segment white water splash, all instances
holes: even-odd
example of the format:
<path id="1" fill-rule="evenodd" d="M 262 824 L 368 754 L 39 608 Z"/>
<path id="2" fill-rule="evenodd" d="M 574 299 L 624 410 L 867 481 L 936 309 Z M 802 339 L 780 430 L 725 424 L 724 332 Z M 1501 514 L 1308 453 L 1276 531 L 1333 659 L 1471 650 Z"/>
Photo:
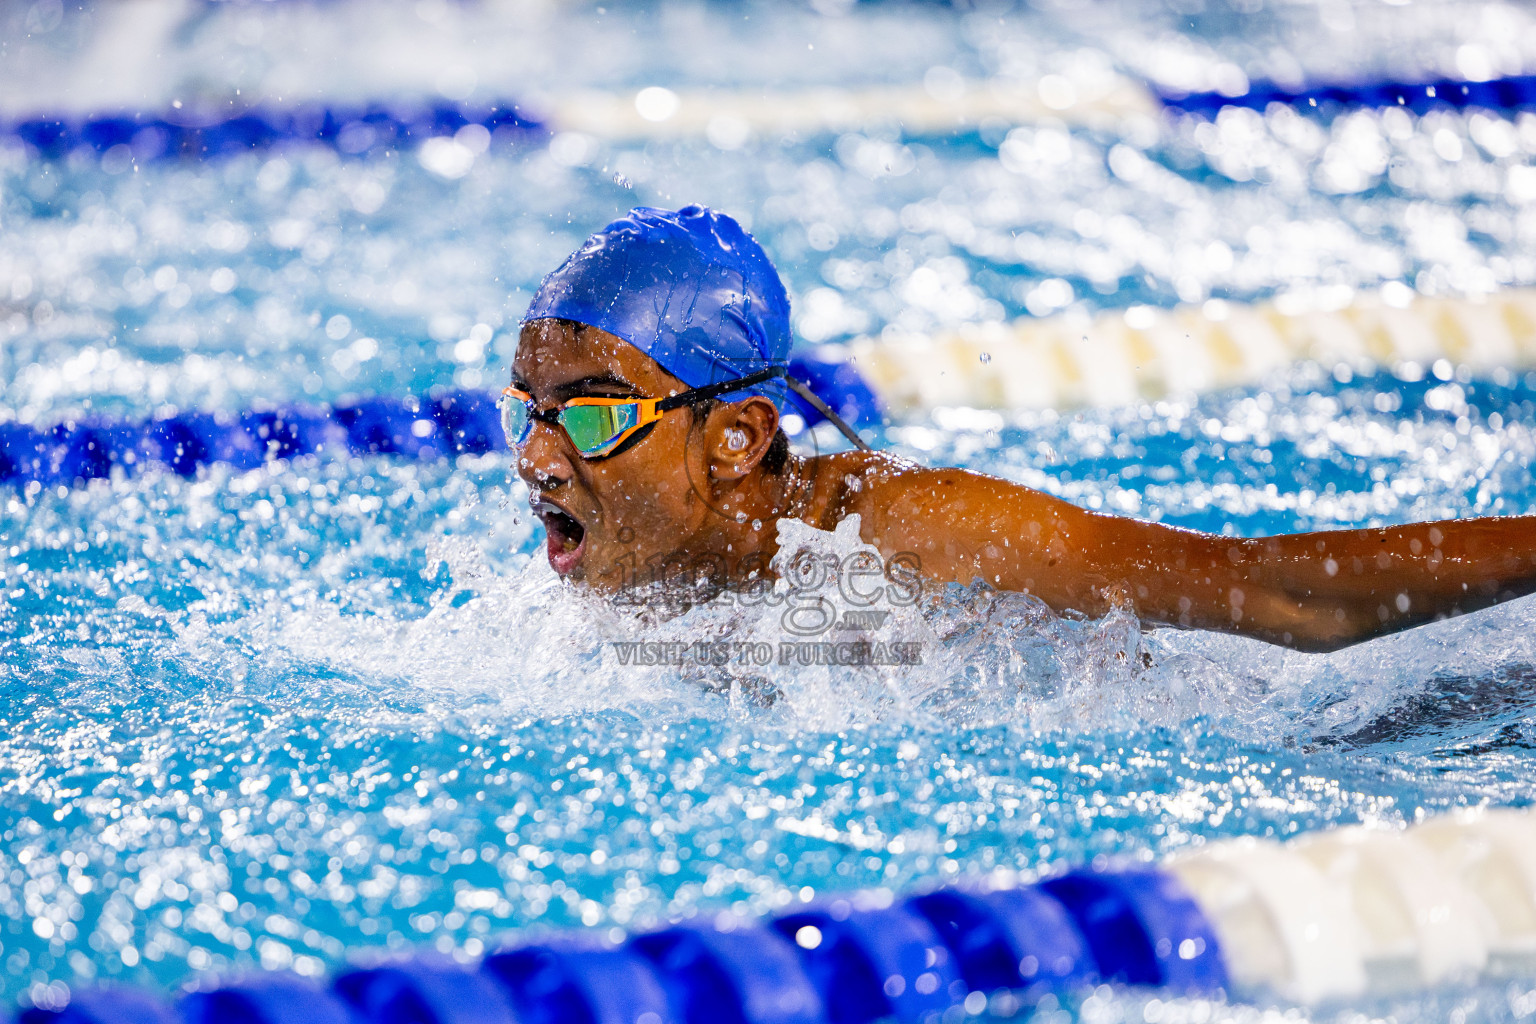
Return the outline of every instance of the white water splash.
<path id="1" fill-rule="evenodd" d="M 1125 608 L 1096 619 L 1055 613 L 1034 597 L 987 588 L 927 585 L 919 596 L 902 585 L 900 572 L 861 540 L 855 515 L 830 532 L 781 519 L 775 581 L 747 594 L 672 587 L 607 599 L 561 580 L 537 557 L 507 575 L 493 571 L 474 542 L 451 538 L 433 545 L 426 573 L 446 564 L 453 579 L 426 614 L 408 618 L 390 611 L 346 612 L 326 601 L 234 621 L 222 628 L 258 647 L 368 683 L 405 685 L 429 701 L 492 703 L 502 712 L 540 719 L 616 710 L 655 723 L 727 716 L 825 731 L 893 721 L 928 729 L 1009 724 L 1035 730 L 1072 732 L 1179 725 L 1200 718 L 1231 734 L 1267 740 L 1348 735 L 1446 676 L 1498 678 L 1511 667 L 1536 663 L 1535 601 L 1524 601 L 1324 655 L 1301 654 L 1243 638 L 1162 628 L 1148 630 Z M 193 615 L 182 628 L 187 645 L 207 650 L 206 624 Z"/>

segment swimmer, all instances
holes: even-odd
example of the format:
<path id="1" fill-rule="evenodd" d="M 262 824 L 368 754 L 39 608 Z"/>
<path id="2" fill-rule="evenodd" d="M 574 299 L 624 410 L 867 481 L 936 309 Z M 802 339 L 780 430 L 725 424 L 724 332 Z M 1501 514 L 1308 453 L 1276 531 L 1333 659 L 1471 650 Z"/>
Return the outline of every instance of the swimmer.
<path id="1" fill-rule="evenodd" d="M 1009 481 L 959 469 L 928 467 L 866 448 L 814 457 L 794 455 L 779 425 L 788 389 L 804 387 L 785 378 L 790 336 L 788 296 L 766 253 L 733 219 L 701 206 L 672 211 L 638 208 L 590 239 L 542 283 L 524 319 L 510 385 L 501 398 L 503 422 L 534 510 L 546 529 L 548 561 L 560 575 L 604 592 L 618 592 L 658 566 L 707 566 L 730 586 L 764 574 L 777 545 L 776 521 L 787 516 L 826 531 L 858 514 L 862 539 L 886 556 L 915 563 L 925 579 L 1028 592 L 1053 608 L 1096 616 L 1124 603 L 1144 622 L 1237 633 L 1302 650 L 1322 652 L 1536 591 L 1536 517 L 1490 518 L 1252 538 L 1226 537 L 1093 512 Z"/>

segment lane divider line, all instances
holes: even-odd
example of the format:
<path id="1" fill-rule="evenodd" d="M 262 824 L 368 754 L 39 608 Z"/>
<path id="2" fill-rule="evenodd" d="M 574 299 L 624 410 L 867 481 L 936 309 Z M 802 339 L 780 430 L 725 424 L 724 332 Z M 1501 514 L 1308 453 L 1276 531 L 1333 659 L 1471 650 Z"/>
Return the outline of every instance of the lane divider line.
<path id="1" fill-rule="evenodd" d="M 1331 301 L 1286 297 L 1252 305 L 1216 301 L 1167 309 L 1144 306 L 1092 315 L 1073 313 L 969 324 L 937 335 L 905 334 L 892 330 L 839 345 L 889 411 L 899 414 L 939 407 L 970 407 L 1009 410 L 1115 406 L 1255 383 L 1271 373 L 1307 359 L 1329 367 L 1339 364 L 1428 367 L 1441 358 L 1476 371 L 1536 367 L 1536 289 L 1514 289 L 1474 298 L 1424 297 L 1395 282 L 1378 292 L 1351 294 Z"/>
<path id="2" fill-rule="evenodd" d="M 0 423 L 0 485 L 70 485 L 111 476 L 114 470 L 130 473 L 156 462 L 183 476 L 194 476 L 199 469 L 219 462 L 240 470 L 255 469 L 269 460 L 343 451 L 358 455 L 397 455 L 424 461 L 461 454 L 480 454 L 506 447 L 494 398 L 487 392 L 455 391 L 436 396 L 401 398 L 378 396 L 335 407 L 294 407 L 234 414 L 186 412 L 140 421 L 81 420 L 62 423 L 44 432 L 19 423 Z"/>
<path id="3" fill-rule="evenodd" d="M 0 138 L 13 137 L 43 159 L 58 159 L 78 150 L 91 150 L 123 166 L 163 159 L 209 159 L 291 143 L 321 144 L 355 156 L 415 147 L 435 138 L 456 138 L 481 151 L 494 140 L 521 140 L 558 131 L 607 140 L 706 137 L 721 149 L 739 149 L 755 136 L 805 136 L 860 131 L 878 122 L 897 124 L 907 137 L 937 136 L 975 128 L 990 120 L 1012 125 L 1050 121 L 1109 130 L 1131 118 L 1156 117 L 1164 108 L 1207 117 L 1230 105 L 1263 110 L 1270 102 L 1329 110 L 1400 105 L 1419 113 L 1438 108 L 1483 108 L 1504 111 L 1536 108 L 1536 74 L 1476 82 L 1372 83 L 1289 89 L 1261 82 L 1236 95 L 1214 92 L 1183 94 L 1161 91 L 1106 68 L 1029 79 L 966 79 L 952 72 L 922 83 L 778 90 L 674 90 L 656 85 L 633 92 L 587 91 L 520 102 L 505 100 L 479 105 L 399 101 L 352 107 L 309 104 L 252 106 L 236 101 L 153 115 L 141 112 L 36 114 L 0 120 Z"/>
<path id="4" fill-rule="evenodd" d="M 1295 1001 L 1309 1003 L 1407 991 L 1483 978 L 1530 975 L 1536 948 L 1536 818 L 1528 809 L 1451 814 L 1400 830 L 1353 827 L 1315 833 L 1284 845 L 1252 839 L 1218 843 L 1170 858 L 1163 866 L 1183 883 L 1207 914 L 1227 953 L 1233 983 L 1240 990 L 1270 990 Z"/>
<path id="5" fill-rule="evenodd" d="M 1478 108 L 1507 111 L 1536 108 L 1536 75 L 1520 75 L 1482 81 L 1469 81 L 1444 78 L 1411 83 L 1373 82 L 1354 84 L 1321 85 L 1291 89 L 1269 82 L 1252 82 L 1242 93 L 1204 92 L 1185 94 L 1160 90 L 1157 97 L 1166 107 L 1209 117 L 1228 105 L 1263 110 L 1271 103 L 1322 109 L 1403 106 L 1420 115 L 1436 108 Z"/>
<path id="6" fill-rule="evenodd" d="M 677 91 L 655 86 L 634 94 L 587 92 L 551 99 L 544 119 L 557 130 L 575 131 L 610 139 L 705 136 L 725 148 L 736 148 L 752 135 L 809 135 L 866 130 L 871 123 L 896 122 L 907 136 L 932 136 L 978 126 L 991 118 L 1011 125 L 1051 120 L 1093 127 L 1111 127 L 1127 117 L 1158 115 L 1160 105 L 1144 85 L 1108 71 L 1070 76 L 1054 74 L 1031 80 L 1004 78 L 981 80 L 947 76 L 933 83 L 881 85 L 858 88 L 828 87 L 793 90 L 739 90 Z"/>
<path id="7" fill-rule="evenodd" d="M 482 106 L 397 103 L 348 108 L 313 104 L 266 108 L 206 110 L 175 117 L 128 112 L 94 115 L 36 115 L 0 123 L 0 139 L 12 137 L 43 159 L 59 159 L 79 150 L 93 151 L 126 169 L 133 164 L 165 160 L 219 158 L 296 142 L 330 146 L 347 155 L 360 156 L 414 147 L 434 138 L 455 138 L 467 128 L 485 133 L 477 142 L 515 141 L 545 134 L 545 125 L 509 102 Z"/>
<path id="8" fill-rule="evenodd" d="M 1360 926 L 1362 956 L 1373 990 L 1390 991 L 1476 976 L 1488 967 L 1488 951 L 1484 930 L 1478 922 L 1475 898 L 1456 877 L 1443 871 L 1434 855 L 1412 837 L 1379 832 L 1348 830 L 1314 836 L 1295 843 L 1292 849 L 1351 894 Z"/>
<path id="9" fill-rule="evenodd" d="M 760 921 L 729 914 L 693 919 L 611 943 L 601 931 L 574 932 L 512 943 L 478 961 L 425 953 L 346 968 L 327 983 L 275 972 L 191 991 L 176 1006 L 140 991 L 84 988 L 65 1005 L 22 1010 L 18 1024 L 216 1024 L 233 1019 L 255 1024 L 514 1024 L 713 1024 L 867 1024 L 887 1020 L 927 1024 L 983 1014 L 1012 1015 L 1053 994 L 1080 992 L 1102 983 L 1153 988 L 1168 996 L 1283 998 L 1310 1004 L 1530 972 L 1536 945 L 1536 812 L 1526 809 L 1452 813 L 1402 830 L 1359 825 L 1322 831 L 1285 843 L 1247 838 L 1211 842 L 1171 856 L 1162 865 L 1079 870 L 1018 887 L 968 883 L 902 897 L 883 891 L 826 897 Z"/>
<path id="10" fill-rule="evenodd" d="M 435 138 L 457 138 L 481 148 L 496 140 L 519 141 L 553 132 L 569 132 L 612 140 L 707 137 L 723 149 L 741 148 L 753 135 L 814 135 L 862 130 L 873 122 L 895 122 L 911 137 L 944 134 L 995 119 L 1012 125 L 1050 119 L 1106 128 L 1129 116 L 1155 116 L 1159 104 L 1142 85 L 1112 72 L 1072 77 L 1051 74 L 1038 79 L 945 80 L 940 86 L 895 85 L 858 88 L 825 87 L 791 91 L 675 91 L 655 85 L 635 92 L 582 92 L 526 103 L 504 100 L 484 105 L 396 102 L 354 107 L 302 104 L 287 106 L 213 106 L 182 112 L 33 115 L 0 122 L 0 136 L 16 138 L 41 158 L 58 159 L 83 148 L 122 162 L 214 158 L 291 143 L 322 144 L 354 157 L 413 147 Z"/>
<path id="11" fill-rule="evenodd" d="M 374 396 L 330 407 L 293 406 L 236 413 L 173 412 L 143 420 L 118 421 L 96 418 L 67 421 L 41 431 L 25 424 L 0 422 L 0 485 L 76 485 L 158 462 L 183 476 L 195 476 L 199 469 L 219 462 L 246 471 L 271 460 L 338 452 L 360 455 L 392 455 L 427 461 L 464 454 L 481 454 L 506 448 L 495 397 L 488 391 L 457 390 L 417 397 Z M 814 350 L 796 350 L 788 361 L 790 374 L 824 396 L 844 420 L 862 431 L 882 424 L 882 405 L 850 363 L 822 357 Z M 825 418 L 797 395 L 789 395 L 784 409 L 786 429 L 796 437 Z"/>
<path id="12" fill-rule="evenodd" d="M 1035 885 L 1011 889 L 945 889 L 906 898 L 871 891 L 804 905 L 762 922 L 730 915 L 691 920 L 612 943 L 590 931 L 513 944 L 476 962 L 461 963 L 440 954 L 424 954 L 345 969 L 327 983 L 281 974 L 264 974 L 183 995 L 175 1008 L 143 992 L 118 1001 L 109 990 L 85 989 L 63 1007 L 35 1007 L 22 1012 L 19 1024 L 218 1024 L 237 1019 L 250 1024 L 398 1024 L 406 1019 L 420 1024 L 720 1024 L 870 1024 L 888 1020 L 926 1024 L 994 1010 L 1014 1012 L 1050 993 L 1063 993 L 1101 982 L 1155 986 L 1170 994 L 1220 995 L 1229 984 L 1217 942 L 1204 917 L 1174 876 L 1145 867 L 1117 871 L 1079 871 Z"/>
<path id="13" fill-rule="evenodd" d="M 1325 366 L 1373 364 L 1422 377 L 1441 359 L 1476 372 L 1536 367 L 1536 289 L 1512 290 L 1475 300 L 1419 297 L 1400 286 L 1326 305 L 1284 297 L 1254 307 L 1217 302 L 1165 310 L 1142 306 L 1089 318 L 1070 315 L 971 325 L 937 336 L 887 334 L 795 353 L 790 371 L 832 400 L 841 415 L 860 429 L 877 426 L 887 412 L 899 417 L 946 406 L 1008 410 L 1116 406 L 1256 383 L 1268 374 L 1307 359 Z M 267 460 L 331 452 L 429 459 L 499 450 L 504 444 L 494 399 L 488 391 L 456 391 L 421 397 L 376 396 L 335 407 L 293 407 L 232 413 L 182 412 L 135 422 L 88 418 L 39 429 L 25 424 L 0 422 L 0 485 L 70 485 L 158 463 L 188 477 L 214 462 L 252 470 Z M 787 424 L 794 434 L 819 418 L 806 404 L 792 397 Z"/>

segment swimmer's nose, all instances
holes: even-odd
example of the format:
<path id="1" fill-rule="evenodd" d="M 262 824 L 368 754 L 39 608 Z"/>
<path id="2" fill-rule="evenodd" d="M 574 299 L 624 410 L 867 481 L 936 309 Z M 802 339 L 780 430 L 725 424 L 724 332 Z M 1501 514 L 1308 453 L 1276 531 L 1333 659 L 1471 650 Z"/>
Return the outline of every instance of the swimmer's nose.
<path id="1" fill-rule="evenodd" d="M 518 459 L 517 467 L 520 477 L 531 487 L 548 488 L 553 485 L 568 481 L 572 475 L 572 465 L 561 441 L 559 429 L 544 423 L 535 423 Z"/>

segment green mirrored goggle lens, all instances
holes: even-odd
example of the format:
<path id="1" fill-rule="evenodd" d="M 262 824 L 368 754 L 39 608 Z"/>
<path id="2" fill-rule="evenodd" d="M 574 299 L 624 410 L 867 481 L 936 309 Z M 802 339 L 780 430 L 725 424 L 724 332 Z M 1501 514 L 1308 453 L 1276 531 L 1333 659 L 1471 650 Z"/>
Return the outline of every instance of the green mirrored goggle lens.
<path id="1" fill-rule="evenodd" d="M 560 411 L 559 420 L 577 450 L 585 455 L 598 454 L 621 434 L 636 424 L 639 418 L 639 403 L 626 403 L 621 405 L 569 406 Z"/>
<path id="2" fill-rule="evenodd" d="M 584 456 L 602 455 L 624 433 L 639 422 L 640 403 L 625 403 L 618 405 L 573 405 L 561 409 L 556 417 L 576 449 Z M 508 446 L 519 449 L 528 442 L 534 417 L 528 401 L 507 394 L 500 399 L 501 423 Z"/>

